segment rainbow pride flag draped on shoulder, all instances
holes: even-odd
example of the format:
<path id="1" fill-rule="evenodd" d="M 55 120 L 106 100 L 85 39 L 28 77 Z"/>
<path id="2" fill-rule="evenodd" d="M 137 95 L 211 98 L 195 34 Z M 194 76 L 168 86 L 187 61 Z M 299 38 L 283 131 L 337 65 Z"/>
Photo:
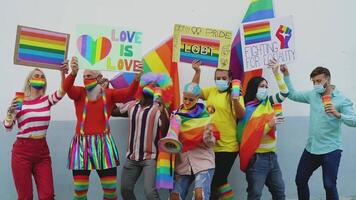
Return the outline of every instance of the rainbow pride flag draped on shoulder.
<path id="1" fill-rule="evenodd" d="M 250 160 L 259 146 L 262 138 L 264 134 L 264 130 L 265 126 L 274 116 L 274 111 L 272 105 L 268 98 L 262 102 L 255 100 L 257 101 L 253 101 L 246 103 L 245 108 L 246 112 L 244 117 L 238 123 L 237 134 L 237 138 L 240 145 L 240 169 L 245 172 L 248 166 Z M 273 127 L 267 134 L 274 138 L 275 138 L 275 130 Z"/>
<path id="2" fill-rule="evenodd" d="M 207 111 L 204 104 L 198 103 L 195 108 L 187 112 L 180 106 L 178 110 L 174 112 L 171 118 L 170 123 L 170 130 L 167 132 L 174 132 L 178 135 L 179 141 L 183 144 L 182 152 L 186 152 L 197 147 L 199 145 L 203 143 L 204 133 L 208 126 L 213 132 L 213 134 L 218 141 L 220 137 L 219 133 L 213 124 L 211 124 L 211 117 Z M 160 150 L 157 160 L 156 181 L 156 188 L 173 189 L 174 170 L 175 160 L 176 155 Z M 173 129 L 180 129 L 178 130 L 171 130 Z M 180 122 L 180 124 L 175 124 Z"/>

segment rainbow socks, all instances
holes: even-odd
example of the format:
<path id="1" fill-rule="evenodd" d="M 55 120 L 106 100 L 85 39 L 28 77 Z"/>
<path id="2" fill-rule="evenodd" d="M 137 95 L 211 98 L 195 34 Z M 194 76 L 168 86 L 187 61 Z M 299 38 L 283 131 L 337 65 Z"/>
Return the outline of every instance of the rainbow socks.
<path id="1" fill-rule="evenodd" d="M 223 185 L 218 188 L 218 191 L 220 195 L 220 200 L 233 200 L 234 198 L 234 194 L 232 190 L 232 188 L 229 183 L 227 183 Z"/>
<path id="2" fill-rule="evenodd" d="M 117 177 L 115 176 L 104 176 L 100 178 L 100 179 L 104 194 L 103 197 L 104 200 L 117 200 L 117 194 L 116 190 L 117 186 Z"/>
<path id="3" fill-rule="evenodd" d="M 89 184 L 89 176 L 83 175 L 78 175 L 73 177 L 74 179 L 74 189 L 73 200 L 87 200 L 87 195 Z"/>

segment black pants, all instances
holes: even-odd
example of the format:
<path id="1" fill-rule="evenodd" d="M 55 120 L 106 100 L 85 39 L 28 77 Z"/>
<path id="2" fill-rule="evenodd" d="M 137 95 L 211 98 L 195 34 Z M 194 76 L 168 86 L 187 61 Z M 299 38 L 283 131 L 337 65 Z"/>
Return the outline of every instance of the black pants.
<path id="1" fill-rule="evenodd" d="M 215 152 L 215 171 L 212 182 L 211 187 L 211 193 L 210 200 L 218 200 L 220 196 L 220 194 L 218 190 L 219 187 L 227 183 L 228 183 L 228 179 L 227 179 L 235 160 L 238 154 L 238 152 Z"/>

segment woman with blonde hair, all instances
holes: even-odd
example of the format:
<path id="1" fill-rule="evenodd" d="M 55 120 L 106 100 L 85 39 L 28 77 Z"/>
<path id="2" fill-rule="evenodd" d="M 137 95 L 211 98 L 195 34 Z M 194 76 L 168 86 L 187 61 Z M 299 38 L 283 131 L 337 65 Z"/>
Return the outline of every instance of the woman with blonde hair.
<path id="1" fill-rule="evenodd" d="M 59 101 L 65 94 L 61 88 L 50 95 L 46 95 L 47 81 L 45 75 L 42 70 L 36 68 L 30 72 L 26 79 L 23 91 L 24 95 L 24 99 L 20 107 L 15 97 L 11 105 L 8 109 L 6 117 L 4 121 L 4 126 L 10 132 L 17 121 L 18 128 L 17 138 L 13 146 L 11 161 L 12 172 L 19 200 L 28 200 L 33 198 L 32 176 L 33 176 L 37 187 L 38 195 L 38 200 L 50 200 L 54 199 L 54 194 L 53 179 L 50 154 L 46 140 L 46 133 L 49 126 L 51 116 L 50 111 L 51 107 Z M 61 67 L 61 79 L 64 80 L 64 74 L 68 71 L 67 60 Z"/>

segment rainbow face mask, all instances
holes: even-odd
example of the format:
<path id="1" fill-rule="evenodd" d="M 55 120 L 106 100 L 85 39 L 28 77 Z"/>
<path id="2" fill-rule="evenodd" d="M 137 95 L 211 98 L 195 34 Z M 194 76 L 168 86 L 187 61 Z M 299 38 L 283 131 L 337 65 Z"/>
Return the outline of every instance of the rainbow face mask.
<path id="1" fill-rule="evenodd" d="M 98 83 L 96 79 L 97 78 L 94 78 L 90 79 L 84 79 L 84 86 L 86 90 L 90 92 L 91 91 L 96 87 Z"/>
<path id="2" fill-rule="evenodd" d="M 30 86 L 34 88 L 35 89 L 39 90 L 43 89 L 46 83 L 45 79 L 43 78 L 33 78 L 28 82 L 30 82 Z"/>
<path id="3" fill-rule="evenodd" d="M 143 94 L 149 96 L 153 97 L 154 95 L 154 89 L 150 86 L 147 86 L 143 87 Z"/>

